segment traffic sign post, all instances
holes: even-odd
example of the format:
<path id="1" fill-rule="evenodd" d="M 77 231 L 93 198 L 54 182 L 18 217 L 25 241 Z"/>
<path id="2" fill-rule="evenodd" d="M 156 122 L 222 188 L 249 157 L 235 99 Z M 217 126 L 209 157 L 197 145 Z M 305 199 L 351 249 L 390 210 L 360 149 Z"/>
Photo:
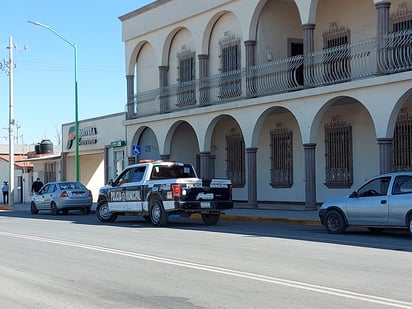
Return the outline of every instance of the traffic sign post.
<path id="1" fill-rule="evenodd" d="M 132 145 L 132 155 L 135 156 L 135 163 L 139 162 L 138 161 L 138 157 L 141 153 L 141 146 L 139 145 Z"/>

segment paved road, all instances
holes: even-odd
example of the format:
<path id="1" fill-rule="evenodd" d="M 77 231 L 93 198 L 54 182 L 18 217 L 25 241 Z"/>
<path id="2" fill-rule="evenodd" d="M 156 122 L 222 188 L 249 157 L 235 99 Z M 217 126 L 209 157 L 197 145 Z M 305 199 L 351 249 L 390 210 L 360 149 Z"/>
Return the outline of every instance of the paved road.
<path id="1" fill-rule="evenodd" d="M 408 275 L 412 270 L 412 242 L 406 233 L 385 233 L 378 236 L 358 229 L 343 235 L 329 235 L 319 226 L 260 222 L 222 221 L 216 226 L 204 226 L 199 219 L 172 219 L 168 227 L 156 228 L 138 218 L 124 217 L 109 225 L 100 224 L 94 215 L 53 216 L 48 214 L 32 215 L 25 211 L 0 212 L 0 245 L 3 249 L 0 268 L 0 293 L 1 307 L 10 308 L 221 308 L 412 308 L 411 282 Z"/>

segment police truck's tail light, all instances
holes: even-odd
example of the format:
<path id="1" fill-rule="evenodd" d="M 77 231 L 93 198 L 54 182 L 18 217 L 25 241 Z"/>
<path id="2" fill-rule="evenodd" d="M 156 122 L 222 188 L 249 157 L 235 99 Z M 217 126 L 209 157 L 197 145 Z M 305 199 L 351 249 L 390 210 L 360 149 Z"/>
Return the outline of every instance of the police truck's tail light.
<path id="1" fill-rule="evenodd" d="M 232 185 L 229 185 L 229 198 L 231 201 L 232 197 Z"/>
<path id="2" fill-rule="evenodd" d="M 181 189 L 180 184 L 173 184 L 172 187 L 172 193 L 174 198 L 180 198 L 181 196 Z"/>

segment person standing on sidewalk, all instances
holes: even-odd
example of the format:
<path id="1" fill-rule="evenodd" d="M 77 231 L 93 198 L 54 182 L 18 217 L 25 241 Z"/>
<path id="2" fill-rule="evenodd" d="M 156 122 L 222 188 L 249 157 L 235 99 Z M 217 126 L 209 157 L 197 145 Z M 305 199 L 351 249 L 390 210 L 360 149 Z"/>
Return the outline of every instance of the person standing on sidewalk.
<path id="1" fill-rule="evenodd" d="M 8 204 L 9 190 L 9 188 L 8 181 L 4 181 L 2 187 L 3 198 L 3 202 L 4 204 Z"/>
<path id="2" fill-rule="evenodd" d="M 33 182 L 32 186 L 31 193 L 39 193 L 40 190 L 43 186 L 43 182 L 39 179 L 41 178 L 37 178 L 35 182 Z"/>

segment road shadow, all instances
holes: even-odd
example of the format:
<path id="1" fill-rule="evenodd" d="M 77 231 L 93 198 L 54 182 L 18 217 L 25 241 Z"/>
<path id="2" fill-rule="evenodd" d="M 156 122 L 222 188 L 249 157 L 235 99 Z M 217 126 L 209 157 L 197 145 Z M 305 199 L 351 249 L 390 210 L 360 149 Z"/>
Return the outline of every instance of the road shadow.
<path id="1" fill-rule="evenodd" d="M 227 233 L 241 235 L 245 237 L 268 237 L 317 242 L 351 246 L 366 247 L 379 249 L 412 252 L 412 239 L 407 230 L 399 229 L 388 229 L 381 232 L 371 232 L 366 229 L 358 228 L 349 228 L 345 234 L 327 234 L 323 226 L 318 226 L 280 222 L 276 223 L 272 222 L 258 222 L 235 220 L 225 220 L 223 215 L 218 224 L 211 226 L 205 225 L 199 216 L 194 216 L 190 218 L 184 218 L 177 215 L 173 215 L 169 217 L 169 221 L 167 227 L 155 227 L 140 216 L 119 216 L 115 222 L 111 223 L 103 223 L 98 220 L 94 210 L 88 215 L 84 215 L 79 211 L 75 210 L 71 211 L 66 215 L 61 214 L 57 215 L 53 215 L 49 212 L 43 211 L 35 215 L 30 213 L 29 206 L 11 210 L 0 211 L 0 217 L 9 217 L 59 221 L 66 221 L 76 224 L 107 226 L 113 226 L 126 229 L 131 229 L 163 228 L 184 230 L 199 231 L 207 233 Z"/>

